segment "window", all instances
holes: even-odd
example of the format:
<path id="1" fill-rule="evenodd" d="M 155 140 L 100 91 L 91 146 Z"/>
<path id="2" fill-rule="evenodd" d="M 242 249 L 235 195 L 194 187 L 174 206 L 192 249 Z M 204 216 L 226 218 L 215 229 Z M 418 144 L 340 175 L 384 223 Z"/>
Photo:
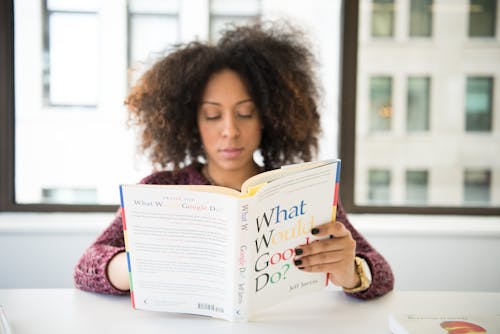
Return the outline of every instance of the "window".
<path id="1" fill-rule="evenodd" d="M 168 51 L 169 47 L 179 42 L 179 0 L 161 0 L 151 1 L 129 0 L 128 5 L 128 66 L 130 70 L 128 79 L 130 86 L 148 67 L 148 65 Z M 149 37 L 154 35 L 154 39 Z"/>
<path id="2" fill-rule="evenodd" d="M 210 0 L 210 40 L 215 42 L 219 38 L 220 32 L 229 24 L 237 24 L 256 23 L 260 19 L 261 5 L 261 0 Z"/>
<path id="3" fill-rule="evenodd" d="M 391 94 L 392 96 L 392 81 L 390 77 L 372 77 L 370 80 L 370 130 L 375 131 L 389 131 L 391 127 L 392 111 Z"/>
<path id="4" fill-rule="evenodd" d="M 464 173 L 464 203 L 467 205 L 484 205 L 490 203 L 490 198 L 491 170 L 466 169 Z"/>
<path id="5" fill-rule="evenodd" d="M 383 2 L 370 0 L 344 1 L 344 37 L 342 60 L 341 123 L 340 156 L 343 162 L 341 197 L 347 211 L 363 213 L 392 213 L 500 215 L 500 156 L 497 151 L 500 146 L 500 105 L 497 100 L 500 93 L 498 85 L 500 63 L 498 38 L 470 39 L 464 23 L 469 14 L 470 5 L 477 2 L 454 2 L 448 6 L 436 1 L 405 1 Z M 373 38 L 376 27 L 391 27 L 391 38 Z M 432 35 L 432 39 L 414 37 L 428 34 Z M 433 29 L 432 22 L 439 22 L 439 29 Z M 470 168 L 471 164 L 482 167 L 477 170 Z M 494 12 L 499 10 L 495 7 L 487 12 Z M 482 6 L 493 8 L 482 1 Z M 388 11 L 381 14 L 382 8 Z"/>
<path id="6" fill-rule="evenodd" d="M 425 131 L 429 130 L 430 85 L 430 79 L 427 77 L 409 77 L 407 83 L 407 117 L 406 128 L 408 132 L 421 131 Z"/>
<path id="7" fill-rule="evenodd" d="M 373 0 L 372 7 L 372 36 L 377 37 L 392 37 L 394 34 L 394 0 Z"/>
<path id="8" fill-rule="evenodd" d="M 491 125 L 493 81 L 492 77 L 468 77 L 466 85 L 466 112 L 465 127 L 466 131 L 491 131 Z"/>
<path id="9" fill-rule="evenodd" d="M 411 37 L 430 37 L 432 34 L 432 14 L 433 0 L 411 0 L 410 9 L 410 29 L 409 33 Z"/>
<path id="10" fill-rule="evenodd" d="M 369 172 L 369 180 L 368 197 L 368 201 L 372 203 L 382 204 L 386 204 L 390 202 L 390 194 L 391 178 L 389 170 L 379 169 L 370 169 Z"/>
<path id="11" fill-rule="evenodd" d="M 42 188 L 42 203 L 62 204 L 93 204 L 97 202 L 97 189 L 93 188 Z"/>
<path id="12" fill-rule="evenodd" d="M 136 156 L 135 133 L 127 129 L 123 101 L 131 85 L 159 57 L 165 55 L 174 44 L 198 39 L 208 40 L 210 30 L 210 0 L 202 0 L 195 6 L 189 6 L 178 0 L 128 0 L 124 1 L 82 0 L 69 1 L 57 0 L 43 0 L 39 6 L 33 6 L 30 0 L 3 1 L 0 16 L 2 37 L 0 46 L 1 86 L 1 142 L 6 144 L 1 153 L 0 184 L 1 191 L 0 210 L 95 211 L 116 210 L 119 199 L 116 183 L 135 183 L 151 172 L 150 163 Z M 229 14 L 223 20 L 256 19 L 260 14 L 260 1 L 213 1 L 218 15 Z"/>
<path id="13" fill-rule="evenodd" d="M 469 37 L 494 37 L 496 28 L 497 0 L 470 0 L 469 13 Z"/>
<path id="14" fill-rule="evenodd" d="M 99 81 L 98 69 L 100 65 L 99 58 L 99 40 L 97 6 L 96 1 L 75 1 L 69 2 L 57 0 L 44 0 L 43 5 L 44 9 L 43 68 L 43 101 L 46 106 L 78 106 L 95 107 L 98 102 L 98 89 L 95 83 Z M 71 25 L 70 31 L 66 28 Z"/>
<path id="15" fill-rule="evenodd" d="M 425 170 L 407 170 L 405 175 L 406 183 L 406 189 L 405 193 L 406 203 L 409 205 L 422 205 L 426 204 L 428 195 L 428 172 Z"/>

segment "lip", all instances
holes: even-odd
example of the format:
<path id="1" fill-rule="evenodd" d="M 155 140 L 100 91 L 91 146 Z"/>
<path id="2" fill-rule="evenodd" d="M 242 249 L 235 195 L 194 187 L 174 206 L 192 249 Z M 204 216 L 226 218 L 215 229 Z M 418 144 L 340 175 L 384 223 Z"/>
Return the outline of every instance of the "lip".
<path id="1" fill-rule="evenodd" d="M 233 159 L 239 157 L 242 153 L 244 149 L 242 148 L 226 148 L 222 149 L 219 149 L 219 153 L 225 158 L 229 159 Z"/>

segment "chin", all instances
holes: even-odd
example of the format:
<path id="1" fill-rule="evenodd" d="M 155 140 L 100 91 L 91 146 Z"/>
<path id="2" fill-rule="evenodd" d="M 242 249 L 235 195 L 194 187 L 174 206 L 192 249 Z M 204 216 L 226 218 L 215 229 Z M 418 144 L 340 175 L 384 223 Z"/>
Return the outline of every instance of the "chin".
<path id="1" fill-rule="evenodd" d="M 249 165 L 254 163 L 253 159 L 249 160 L 245 159 L 224 159 L 224 161 L 217 161 L 216 164 L 217 164 L 223 169 L 229 171 L 236 171 L 245 168 Z"/>

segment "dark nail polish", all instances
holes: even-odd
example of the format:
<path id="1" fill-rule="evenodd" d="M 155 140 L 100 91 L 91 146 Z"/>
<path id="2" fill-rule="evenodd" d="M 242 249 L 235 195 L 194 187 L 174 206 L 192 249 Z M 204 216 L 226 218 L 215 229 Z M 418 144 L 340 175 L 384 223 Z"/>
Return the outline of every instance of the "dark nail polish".
<path id="1" fill-rule="evenodd" d="M 295 248 L 295 253 L 296 255 L 300 255 L 303 254 L 303 250 L 299 248 L 297 248 L 296 250 Z"/>
<path id="2" fill-rule="evenodd" d="M 294 261 L 295 265 L 301 265 L 302 264 L 302 260 L 296 260 Z"/>
<path id="3" fill-rule="evenodd" d="M 319 228 L 313 228 L 311 231 L 312 234 L 315 235 L 313 234 L 318 234 L 320 232 Z"/>
<path id="4" fill-rule="evenodd" d="M 303 270 L 305 268 L 303 267 L 298 267 L 298 269 Z"/>

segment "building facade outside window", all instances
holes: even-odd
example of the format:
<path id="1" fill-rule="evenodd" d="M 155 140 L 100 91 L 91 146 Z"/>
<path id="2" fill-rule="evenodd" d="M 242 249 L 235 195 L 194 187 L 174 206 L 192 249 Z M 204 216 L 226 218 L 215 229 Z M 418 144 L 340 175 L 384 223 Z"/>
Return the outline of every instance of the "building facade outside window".
<path id="1" fill-rule="evenodd" d="M 352 196 L 347 190 L 343 196 L 351 196 L 352 202 L 347 205 L 351 211 L 367 212 L 413 212 L 457 212 L 465 207 L 476 209 L 468 212 L 480 213 L 500 207 L 500 87 L 500 42 L 498 22 L 498 1 L 441 0 L 427 1 L 397 0 L 391 1 L 360 0 L 357 15 L 356 81 L 354 87 L 356 99 L 353 105 L 356 115 L 352 119 L 354 135 L 347 130 L 342 145 L 346 145 L 343 156 L 354 151 L 352 163 L 348 156 L 344 164 L 354 165 Z M 346 120 L 342 129 L 349 129 L 352 111 L 344 107 L 343 116 Z M 348 102 L 352 95 L 353 88 L 347 88 L 343 96 Z M 482 173 L 473 172 L 471 166 L 481 166 Z M 344 188 L 350 188 L 349 181 L 344 180 Z M 349 140 L 354 143 L 354 149 L 349 150 Z M 393 38 L 380 38 L 383 34 Z M 472 38 L 481 35 L 489 38 Z M 348 73 L 343 80 L 350 79 Z"/>
<path id="2" fill-rule="evenodd" d="M 223 7 L 224 23 L 236 18 L 235 24 L 242 23 L 243 18 L 251 18 L 257 22 L 260 14 L 260 0 L 231 1 L 213 0 L 199 0 L 197 7 L 178 0 L 118 0 L 114 1 L 94 0 L 45 0 L 33 5 L 30 0 L 14 0 L 14 41 L 15 123 L 14 202 L 21 205 L 60 204 L 59 210 L 65 205 L 115 205 L 119 202 L 117 182 L 135 183 L 152 172 L 152 168 L 147 161 L 136 154 L 135 134 L 127 129 L 123 102 L 128 90 L 143 73 L 160 57 L 165 56 L 175 44 L 196 40 L 208 40 L 212 31 L 215 35 L 222 26 L 219 17 Z M 216 14 L 214 18 L 217 22 L 211 22 L 211 3 Z"/>

